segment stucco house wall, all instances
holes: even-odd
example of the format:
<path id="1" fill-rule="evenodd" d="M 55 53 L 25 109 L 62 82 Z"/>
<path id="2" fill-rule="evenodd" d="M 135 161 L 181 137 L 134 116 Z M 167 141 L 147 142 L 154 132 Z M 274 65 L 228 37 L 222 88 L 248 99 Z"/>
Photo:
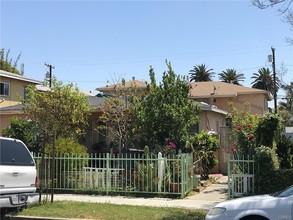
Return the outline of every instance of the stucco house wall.
<path id="1" fill-rule="evenodd" d="M 25 96 L 25 88 L 29 85 L 35 85 L 40 84 L 40 81 L 39 81 L 24 77 L 24 76 L 7 72 L 2 70 L 0 70 L 0 83 L 4 83 L 9 85 L 9 94 L 7 95 L 0 95 L 0 136 L 2 133 L 2 129 L 10 125 L 10 124 L 12 117 L 25 117 L 25 116 L 22 111 L 21 103 L 21 99 Z"/>

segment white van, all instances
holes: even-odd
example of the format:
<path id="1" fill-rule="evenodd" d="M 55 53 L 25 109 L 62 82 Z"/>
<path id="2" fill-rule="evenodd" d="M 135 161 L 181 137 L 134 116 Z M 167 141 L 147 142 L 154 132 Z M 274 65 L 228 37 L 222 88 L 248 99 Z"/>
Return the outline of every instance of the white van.
<path id="1" fill-rule="evenodd" d="M 38 193 L 36 193 L 37 179 L 37 173 L 34 159 L 33 159 L 31 154 L 23 142 L 19 140 L 10 138 L 0 137 L 0 209 L 1 217 L 3 217 L 7 212 L 19 209 L 21 209 L 26 206 L 38 202 Z"/>

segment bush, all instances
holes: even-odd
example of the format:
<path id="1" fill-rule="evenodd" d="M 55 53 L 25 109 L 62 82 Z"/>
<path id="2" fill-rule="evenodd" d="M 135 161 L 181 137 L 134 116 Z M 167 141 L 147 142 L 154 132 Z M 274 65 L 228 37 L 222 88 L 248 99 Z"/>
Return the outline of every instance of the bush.
<path id="1" fill-rule="evenodd" d="M 87 166 L 88 162 L 88 156 L 86 147 L 80 144 L 74 140 L 70 138 L 57 138 L 56 143 L 55 172 L 56 177 L 60 178 L 60 186 L 75 189 L 81 186 L 77 186 L 78 180 L 77 178 L 81 178 L 80 172 L 82 171 L 83 167 Z M 45 154 L 52 156 L 52 144 L 45 146 Z M 45 158 L 44 164 L 50 164 L 50 160 L 47 158 Z"/>
<path id="2" fill-rule="evenodd" d="M 269 172 L 273 170 L 278 170 L 279 168 L 279 166 L 278 157 L 277 157 L 275 148 L 270 148 L 265 146 L 261 146 L 261 147 L 256 148 L 255 161 L 258 165 L 259 163 L 259 167 L 258 171 L 260 174 L 264 172 Z"/>
<path id="3" fill-rule="evenodd" d="M 267 146 L 263 146 L 256 148 L 255 160 L 256 164 L 258 164 L 256 175 L 257 190 L 255 191 L 259 194 L 271 192 L 269 191 L 273 189 L 268 185 L 272 184 L 271 179 L 275 178 L 275 176 L 273 176 L 274 171 L 278 171 L 279 167 L 278 157 L 277 157 L 275 148 L 265 147 Z"/>
<path id="4" fill-rule="evenodd" d="M 211 135 L 206 132 L 202 132 L 199 134 L 195 134 L 190 140 L 191 143 L 191 147 L 195 156 L 195 159 L 201 161 L 201 168 L 204 176 L 206 176 L 214 166 L 216 166 L 218 162 L 216 159 L 215 153 L 216 151 L 219 147 L 219 142 L 217 138 Z"/>
<path id="5" fill-rule="evenodd" d="M 280 164 L 281 169 L 289 169 L 293 168 L 293 143 L 289 138 L 284 135 L 280 135 L 277 139 L 276 142 L 277 154 L 279 158 Z"/>
<path id="6" fill-rule="evenodd" d="M 280 121 L 279 117 L 275 114 L 271 113 L 267 113 L 261 118 L 260 119 L 257 125 L 257 127 L 255 131 L 256 141 L 256 146 L 260 146 L 262 145 L 266 146 L 271 147 L 273 146 L 273 142 L 280 125 Z"/>
<path id="7" fill-rule="evenodd" d="M 35 153 L 39 152 L 41 148 L 41 144 L 43 141 L 43 137 L 35 122 L 26 118 L 21 118 L 13 117 L 12 119 L 9 127 L 3 129 L 2 134 L 6 137 L 15 138 L 20 140 L 24 142 L 30 151 Z"/>
<path id="8" fill-rule="evenodd" d="M 283 189 L 293 184 L 293 169 L 288 169 L 286 170 L 272 170 L 268 172 L 262 173 L 261 174 L 261 178 L 258 178 L 257 184 L 257 188 L 256 193 L 259 194 L 266 194 L 271 193 L 282 190 Z"/>
<path id="9" fill-rule="evenodd" d="M 83 155 L 87 154 L 87 148 L 76 141 L 70 138 L 58 138 L 56 141 L 56 154 L 64 154 L 79 155 Z M 52 151 L 52 144 L 48 145 L 46 145 L 45 149 L 45 153 L 51 155 Z"/>

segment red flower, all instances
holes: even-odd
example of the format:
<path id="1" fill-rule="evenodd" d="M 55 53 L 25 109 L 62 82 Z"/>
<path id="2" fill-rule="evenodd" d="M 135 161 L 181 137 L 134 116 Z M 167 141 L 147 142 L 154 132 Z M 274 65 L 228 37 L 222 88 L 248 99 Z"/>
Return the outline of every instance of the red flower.
<path id="1" fill-rule="evenodd" d="M 248 136 L 248 140 L 253 140 L 254 139 L 254 135 L 253 134 L 249 134 Z"/>
<path id="2" fill-rule="evenodd" d="M 235 151 L 236 149 L 233 145 L 230 149 L 231 151 Z"/>
<path id="3" fill-rule="evenodd" d="M 242 130 L 242 126 L 239 125 L 235 128 L 239 131 Z"/>
<path id="4" fill-rule="evenodd" d="M 250 124 L 249 124 L 246 126 L 250 129 L 252 129 L 253 126 Z"/>

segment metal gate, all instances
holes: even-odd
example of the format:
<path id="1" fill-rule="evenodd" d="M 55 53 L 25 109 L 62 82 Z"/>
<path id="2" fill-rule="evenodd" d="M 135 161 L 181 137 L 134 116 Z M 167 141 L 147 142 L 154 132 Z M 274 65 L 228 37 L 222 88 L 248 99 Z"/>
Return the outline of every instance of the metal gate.
<path id="1" fill-rule="evenodd" d="M 249 195 L 253 195 L 254 193 L 255 181 L 255 161 L 251 158 L 248 156 L 247 160 L 243 155 L 240 159 L 239 156 L 235 157 L 234 154 L 230 155 L 231 154 L 227 154 L 228 162 L 228 194 L 229 198 L 239 197 Z"/>

